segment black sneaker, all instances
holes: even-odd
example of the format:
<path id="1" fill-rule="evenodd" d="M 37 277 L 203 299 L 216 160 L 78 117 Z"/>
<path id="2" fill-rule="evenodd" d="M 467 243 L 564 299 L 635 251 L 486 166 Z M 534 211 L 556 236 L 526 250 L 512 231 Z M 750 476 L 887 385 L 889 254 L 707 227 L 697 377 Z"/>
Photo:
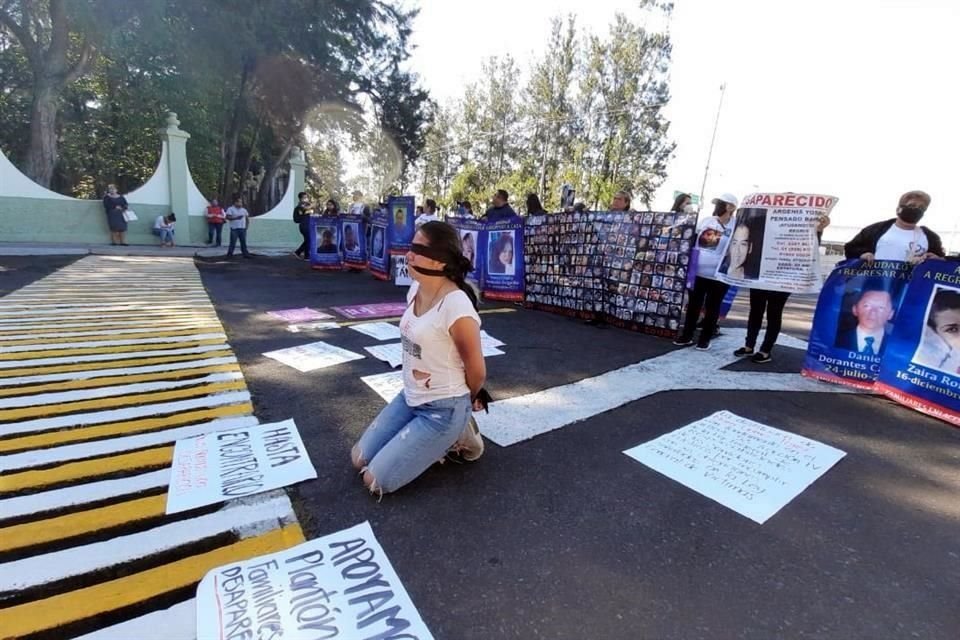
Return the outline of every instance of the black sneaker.
<path id="1" fill-rule="evenodd" d="M 757 363 L 769 363 L 772 359 L 771 354 L 762 352 L 757 352 L 751 359 L 752 362 Z"/>
<path id="2" fill-rule="evenodd" d="M 743 357 L 750 356 L 754 354 L 754 349 L 750 347 L 741 347 L 733 352 L 733 355 L 737 357 Z"/>
<path id="3" fill-rule="evenodd" d="M 687 347 L 691 346 L 695 343 L 693 339 L 686 339 L 679 337 L 673 341 L 674 346 Z"/>
<path id="4" fill-rule="evenodd" d="M 711 345 L 709 341 L 707 342 L 698 342 L 695 348 L 699 351 L 707 351 L 710 349 Z"/>

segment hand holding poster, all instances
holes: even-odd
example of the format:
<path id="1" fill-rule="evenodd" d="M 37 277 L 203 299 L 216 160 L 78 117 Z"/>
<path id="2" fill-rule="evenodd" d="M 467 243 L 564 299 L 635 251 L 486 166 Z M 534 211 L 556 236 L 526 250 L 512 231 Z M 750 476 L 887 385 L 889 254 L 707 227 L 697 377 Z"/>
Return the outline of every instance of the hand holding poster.
<path id="1" fill-rule="evenodd" d="M 818 226 L 823 218 L 828 217 L 837 201 L 837 197 L 814 194 L 774 193 L 756 193 L 745 197 L 736 215 L 734 230 L 717 273 L 718 279 L 729 284 L 745 287 L 793 293 L 817 293 L 821 287 L 819 243 L 817 236 Z"/>
<path id="2" fill-rule="evenodd" d="M 915 267 L 902 302 L 880 366 L 880 372 L 875 388 L 896 401 L 960 427 L 960 267 L 957 263 L 938 260 L 928 260 Z"/>
<path id="3" fill-rule="evenodd" d="M 872 389 L 881 367 L 881 360 L 898 317 L 902 297 L 913 268 L 906 262 L 878 261 L 868 264 L 859 259 L 840 263 L 828 277 L 819 296 L 802 375 L 863 389 Z"/>
<path id="4" fill-rule="evenodd" d="M 292 419 L 283 422 L 215 432 L 177 441 L 174 450 L 166 508 L 167 515 L 275 489 L 318 477 Z"/>
<path id="5" fill-rule="evenodd" d="M 219 567 L 210 571 L 198 585 L 197 596 L 197 639 L 258 638 L 327 638 L 345 640 L 367 640 L 375 638 L 415 638 L 419 640 L 432 640 L 433 636 L 425 625 L 368 524 L 364 522 L 351 528 L 310 541 L 287 550 Z"/>

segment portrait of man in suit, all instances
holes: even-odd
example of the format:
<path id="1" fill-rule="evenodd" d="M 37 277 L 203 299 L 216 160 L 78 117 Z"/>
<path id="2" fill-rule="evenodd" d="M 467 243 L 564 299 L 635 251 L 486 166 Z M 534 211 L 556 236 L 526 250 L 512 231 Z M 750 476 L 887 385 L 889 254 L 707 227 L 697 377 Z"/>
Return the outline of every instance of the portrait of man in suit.
<path id="1" fill-rule="evenodd" d="M 865 289 L 858 295 L 850 309 L 850 313 L 857 321 L 857 325 L 850 329 L 838 331 L 835 343 L 836 347 L 866 355 L 879 355 L 888 333 L 888 324 L 893 317 L 894 311 L 893 301 L 889 291 L 877 289 Z"/>

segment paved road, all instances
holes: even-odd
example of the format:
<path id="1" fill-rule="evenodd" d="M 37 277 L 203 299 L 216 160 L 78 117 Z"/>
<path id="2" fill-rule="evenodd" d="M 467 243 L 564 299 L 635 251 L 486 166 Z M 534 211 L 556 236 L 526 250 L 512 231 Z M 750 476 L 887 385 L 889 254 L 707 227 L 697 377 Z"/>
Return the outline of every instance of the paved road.
<path id="1" fill-rule="evenodd" d="M 407 488 L 378 502 L 365 492 L 347 462 L 347 449 L 384 403 L 359 377 L 389 371 L 388 365 L 370 357 L 305 375 L 260 355 L 265 351 L 322 339 L 359 353 L 377 341 L 346 328 L 313 334 L 291 334 L 264 313 L 271 309 L 399 300 L 403 291 L 358 273 L 314 273 L 293 258 L 265 258 L 249 261 L 197 260 L 202 281 L 218 315 L 214 318 L 196 288 L 171 297 L 210 324 L 219 319 L 228 339 L 210 345 L 237 356 L 260 423 L 295 417 L 320 476 L 289 491 L 302 530 L 308 539 L 368 520 L 436 638 L 768 639 L 773 638 L 957 638 L 960 624 L 956 595 L 960 577 L 960 431 L 876 397 L 838 393 L 823 384 L 808 392 L 797 373 L 803 352 L 783 346 L 770 365 L 734 362 L 719 348 L 708 353 L 678 352 L 667 341 L 508 306 L 484 307 L 484 328 L 506 343 L 504 355 L 488 359 L 491 392 L 500 401 L 536 394 L 644 361 L 670 362 L 649 375 L 662 385 L 698 376 L 700 388 L 658 392 L 501 448 L 491 443 L 485 458 L 473 465 L 437 465 Z M 848 452 L 841 462 L 762 526 L 642 466 L 620 452 L 722 409 L 827 443 Z M 181 545 L 171 554 L 147 555 L 106 571 L 89 569 L 0 602 L 0 629 L 60 638 L 98 630 L 98 638 L 170 638 L 189 633 L 195 573 L 163 571 L 162 595 L 139 596 L 159 583 L 142 579 L 150 569 L 196 558 L 242 542 L 229 525 L 227 534 Z M 128 260 L 123 275 L 86 270 L 82 278 L 109 278 L 100 290 L 120 290 L 148 323 L 172 329 L 157 302 L 193 279 L 177 267 L 175 283 L 145 268 L 151 261 Z M 128 533 L 143 534 L 176 519 L 136 521 L 133 529 L 107 530 L 106 537 L 59 539 L 24 556 L 0 555 L 0 578 L 37 574 L 10 570 L 14 562 L 36 560 L 35 566 L 73 566 L 93 556 L 84 545 Z M 69 292 L 62 277 L 98 258 L 50 260 L 40 267 L 21 257 L 0 259 L 0 289 L 8 291 L 59 267 L 58 293 Z M 39 431 L 41 437 L 79 439 L 0 451 L 0 465 L 24 454 L 62 456 L 70 445 L 115 447 L 120 434 L 96 435 L 86 427 Z M 0 498 L 0 505 L 20 504 L 23 513 L 0 521 L 0 529 L 33 523 L 35 532 L 52 531 L 42 491 Z M 154 473 L 141 467 L 122 470 L 117 498 L 68 508 L 77 514 L 159 494 L 134 492 L 130 479 Z M 117 578 L 140 604 L 130 607 L 89 595 Z M 24 438 L 22 417 L 0 425 L 0 447 Z M 787 325 L 802 337 L 809 300 L 796 300 Z M 726 326 L 725 343 L 737 340 L 743 309 L 737 306 Z M 0 466 L 0 491 L 22 471 Z M 59 616 L 85 622 L 47 633 Z M 74 463 L 59 460 L 34 470 L 45 475 Z M 63 601 L 90 603 L 84 615 L 58 605 Z M 16 297 L 0 300 L 0 324 L 8 317 Z M 229 512 L 231 504 L 184 520 Z M 44 557 L 60 551 L 59 564 L 44 562 Z M 116 513 L 130 521 L 134 512 L 126 506 Z M 559 412 L 548 405 L 542 415 L 552 419 Z M 79 487 L 109 482 L 95 476 Z M 71 305 L 88 300 L 71 292 Z"/>
<path id="2" fill-rule="evenodd" d="M 438 465 L 406 489 L 379 502 L 366 495 L 346 461 L 349 446 L 384 404 L 358 377 L 390 370 L 384 363 L 367 358 L 305 375 L 260 356 L 261 352 L 321 339 L 358 352 L 377 341 L 344 328 L 308 336 L 288 333 L 262 313 L 270 309 L 398 300 L 402 292 L 363 274 L 312 273 L 292 258 L 245 262 L 200 261 L 202 275 L 244 369 L 261 421 L 296 418 L 321 477 L 292 491 L 308 538 L 369 520 L 426 621 L 438 638 L 721 638 L 957 638 L 960 624 L 956 595 L 960 577 L 960 431 L 876 397 L 835 393 L 824 384 L 822 393 L 736 389 L 661 392 L 503 449 L 492 444 L 481 462 L 467 466 Z M 762 527 L 631 460 L 620 452 L 722 409 L 830 444 L 847 452 L 847 457 Z M 506 355 L 488 359 L 490 389 L 498 400 L 533 393 L 600 374 L 675 350 L 667 341 L 508 306 L 508 312 L 484 314 L 484 328 L 506 343 Z M 773 364 L 734 363 L 723 370 L 768 374 L 781 372 L 800 389 L 801 350 L 780 347 Z M 800 297 L 790 309 L 787 327 L 798 330 L 812 303 Z M 738 326 L 736 309 L 727 327 Z M 689 351 L 694 372 L 698 353 Z"/>

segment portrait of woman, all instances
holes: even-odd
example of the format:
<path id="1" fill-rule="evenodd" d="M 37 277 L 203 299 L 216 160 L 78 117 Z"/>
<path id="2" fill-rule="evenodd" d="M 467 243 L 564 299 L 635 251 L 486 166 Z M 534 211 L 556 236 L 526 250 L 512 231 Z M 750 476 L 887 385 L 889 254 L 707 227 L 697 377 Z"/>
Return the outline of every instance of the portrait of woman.
<path id="1" fill-rule="evenodd" d="M 732 279 L 754 280 L 758 278 L 759 266 L 759 255 L 762 245 L 762 238 L 753 225 L 742 220 L 735 228 L 731 237 L 727 253 L 719 269 L 719 273 L 725 274 Z"/>
<path id="2" fill-rule="evenodd" d="M 470 231 L 462 232 L 461 240 L 462 252 L 465 258 L 469 260 L 471 264 L 470 272 L 474 271 L 476 267 L 476 243 L 474 234 Z"/>
<path id="3" fill-rule="evenodd" d="M 512 275 L 515 273 L 514 258 L 514 242 L 513 231 L 505 231 L 491 234 L 490 245 L 489 265 L 488 272 L 494 274 Z"/>
<path id="4" fill-rule="evenodd" d="M 938 287 L 934 291 L 929 307 L 920 342 L 912 360 L 914 363 L 954 375 L 960 374 L 960 290 Z"/>

